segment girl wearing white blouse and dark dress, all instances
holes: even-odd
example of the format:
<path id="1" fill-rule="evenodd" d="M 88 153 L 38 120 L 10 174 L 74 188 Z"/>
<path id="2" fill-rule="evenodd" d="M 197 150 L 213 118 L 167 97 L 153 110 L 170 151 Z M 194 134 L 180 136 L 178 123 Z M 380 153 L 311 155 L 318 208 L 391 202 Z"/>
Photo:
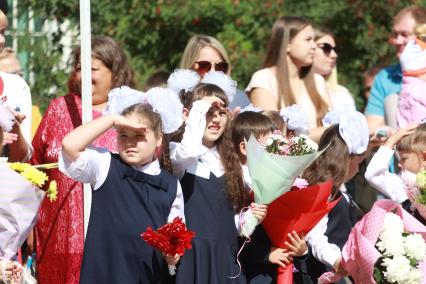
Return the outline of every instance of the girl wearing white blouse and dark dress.
<path id="1" fill-rule="evenodd" d="M 91 211 L 84 251 L 80 283 L 163 283 L 168 280 L 167 264 L 174 265 L 179 261 L 179 256 L 163 255 L 145 242 L 139 236 L 148 227 L 157 228 L 179 216 L 184 219 L 182 190 L 177 178 L 160 168 L 160 164 L 155 155 L 162 144 L 162 119 L 150 104 L 135 104 L 125 108 L 121 115 L 105 115 L 73 130 L 62 141 L 62 156 L 60 160 L 60 169 L 75 180 L 91 184 L 93 190 Z M 87 148 L 92 141 L 111 127 L 116 127 L 118 134 L 117 146 L 119 154 L 113 154 L 104 149 Z M 164 144 L 163 149 L 168 147 Z"/>
<path id="2" fill-rule="evenodd" d="M 188 229 L 193 230 L 196 234 L 192 242 L 192 249 L 186 252 L 182 258 L 177 272 L 176 283 L 246 283 L 237 261 L 238 236 L 242 225 L 239 221 L 245 219 L 243 214 L 240 219 L 234 216 L 246 205 L 248 200 L 244 187 L 242 172 L 237 153 L 233 149 L 230 135 L 228 105 L 229 100 L 224 91 L 230 89 L 222 85 L 200 83 L 191 91 L 182 94 L 184 108 L 185 126 L 183 137 L 180 143 L 170 143 L 170 155 L 174 172 L 181 180 L 185 203 L 185 216 Z M 252 214 L 261 220 L 266 216 L 266 206 L 260 205 L 251 207 L 246 214 Z M 230 78 L 223 74 L 218 77 L 227 77 L 230 83 Z M 232 90 L 235 94 L 235 84 Z"/>
<path id="3" fill-rule="evenodd" d="M 362 114 L 354 110 L 343 112 L 336 111 L 328 113 L 323 121 L 324 125 L 332 125 L 322 134 L 319 144 L 319 150 L 325 149 L 321 156 L 312 163 L 304 172 L 302 176 L 311 185 L 320 183 L 332 179 L 334 184 L 330 199 L 336 199 L 340 197 L 339 201 L 326 217 L 321 220 L 307 236 L 307 240 L 310 248 L 310 256 L 306 263 L 307 269 L 313 283 L 317 283 L 317 279 L 325 272 L 333 269 L 340 274 L 345 274 L 340 264 L 341 256 L 341 250 L 345 244 L 353 227 L 357 221 L 357 208 L 351 197 L 346 191 L 344 183 L 351 179 L 358 171 L 359 164 L 364 160 L 369 140 L 367 121 Z"/>

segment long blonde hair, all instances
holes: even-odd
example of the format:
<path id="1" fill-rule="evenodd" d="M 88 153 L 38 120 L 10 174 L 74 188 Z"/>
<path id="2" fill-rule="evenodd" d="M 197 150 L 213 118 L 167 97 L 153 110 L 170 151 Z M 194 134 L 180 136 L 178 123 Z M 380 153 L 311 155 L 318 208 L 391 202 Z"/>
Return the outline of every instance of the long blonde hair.
<path id="1" fill-rule="evenodd" d="M 231 64 L 227 53 L 223 45 L 215 38 L 210 36 L 204 35 L 198 34 L 200 35 L 194 35 L 188 42 L 185 48 L 180 64 L 180 68 L 188 69 L 192 69 L 195 63 L 199 57 L 201 50 L 205 47 L 210 47 L 216 50 L 220 55 L 228 64 L 228 68 L 227 75 L 230 75 L 231 71 Z"/>
<path id="2" fill-rule="evenodd" d="M 296 103 L 296 98 L 291 87 L 287 58 L 287 53 L 288 45 L 297 34 L 306 27 L 311 25 L 309 21 L 302 17 L 287 16 L 281 17 L 274 23 L 271 36 L 269 40 L 266 55 L 263 66 L 265 68 L 276 67 L 276 73 L 278 92 L 277 104 L 278 108 L 281 108 L 281 101 L 284 100 L 285 105 L 289 106 Z M 316 87 L 312 65 L 310 66 L 302 67 L 299 72 L 299 75 L 303 80 L 310 98 L 316 110 L 316 117 L 317 123 L 320 127 L 322 124 L 322 118 L 328 110 L 328 105 L 321 96 Z"/>

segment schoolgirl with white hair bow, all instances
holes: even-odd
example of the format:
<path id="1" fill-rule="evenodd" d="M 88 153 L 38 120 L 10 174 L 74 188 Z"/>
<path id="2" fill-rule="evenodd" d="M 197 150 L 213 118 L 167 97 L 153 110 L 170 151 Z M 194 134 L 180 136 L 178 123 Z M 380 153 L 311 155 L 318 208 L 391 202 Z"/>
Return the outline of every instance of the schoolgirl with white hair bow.
<path id="1" fill-rule="evenodd" d="M 192 248 L 182 258 L 176 274 L 176 283 L 245 283 L 245 279 L 237 262 L 238 236 L 247 215 L 241 213 L 241 218 L 235 218 L 236 214 L 250 202 L 244 188 L 242 173 L 238 155 L 233 149 L 230 132 L 230 116 L 227 108 L 236 91 L 236 82 L 226 75 L 220 72 L 210 72 L 199 78 L 197 73 L 189 70 L 178 70 L 170 76 L 168 83 L 169 87 L 180 93 L 184 108 L 185 125 L 183 135 L 170 144 L 170 155 L 173 167 L 173 171 L 181 180 L 185 203 L 185 215 L 188 228 L 197 233 L 192 242 Z M 245 214 L 252 214 L 261 221 L 266 216 L 266 206 L 258 206 L 250 210 Z"/>
<path id="2" fill-rule="evenodd" d="M 328 127 L 322 135 L 319 144 L 319 150 L 325 149 L 321 156 L 312 163 L 304 172 L 302 176 L 310 184 L 316 184 L 332 179 L 334 183 L 331 199 L 341 198 L 336 206 L 318 224 L 306 237 L 310 248 L 310 254 L 307 263 L 307 272 L 313 284 L 317 282 L 318 277 L 328 270 L 332 269 L 343 274 L 340 264 L 341 250 L 347 240 L 351 230 L 357 221 L 357 208 L 350 195 L 346 191 L 344 184 L 354 177 L 358 170 L 359 164 L 364 160 L 369 140 L 368 126 L 365 116 L 351 107 L 345 107 L 328 112 L 323 120 L 324 126 Z"/>
<path id="3" fill-rule="evenodd" d="M 162 143 L 163 133 L 173 133 L 181 124 L 182 105 L 177 95 L 169 89 L 156 88 L 144 93 L 125 87 L 110 91 L 106 111 L 103 116 L 73 130 L 62 141 L 62 155 L 59 162 L 61 171 L 77 181 L 91 184 L 93 191 L 90 219 L 85 244 L 80 283 L 163 283 L 168 279 L 167 264 L 173 267 L 179 260 L 179 256 L 163 255 L 138 237 L 147 227 L 158 228 L 178 216 L 185 220 L 182 190 L 178 179 L 167 171 L 163 170 L 161 166 L 167 167 L 167 163 L 160 163 L 158 157 L 161 151 L 166 152 L 168 146 Z M 90 143 L 103 133 L 113 127 L 118 131 L 117 142 L 118 154 L 113 154 L 104 149 L 89 148 Z"/>

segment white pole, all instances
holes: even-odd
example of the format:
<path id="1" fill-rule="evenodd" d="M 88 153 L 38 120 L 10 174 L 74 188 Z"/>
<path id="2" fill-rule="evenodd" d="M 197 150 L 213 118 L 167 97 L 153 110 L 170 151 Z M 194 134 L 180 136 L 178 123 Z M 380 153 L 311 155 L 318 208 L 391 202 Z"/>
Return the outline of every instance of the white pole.
<path id="1" fill-rule="evenodd" d="M 91 28 L 90 5 L 90 0 L 80 0 L 80 16 L 81 60 L 81 70 L 82 86 L 81 90 L 82 102 L 82 122 L 85 123 L 92 120 L 92 90 L 91 67 Z M 91 195 L 91 189 L 90 184 L 84 184 L 83 196 L 84 206 L 84 236 L 86 236 L 90 213 L 92 196 Z"/>

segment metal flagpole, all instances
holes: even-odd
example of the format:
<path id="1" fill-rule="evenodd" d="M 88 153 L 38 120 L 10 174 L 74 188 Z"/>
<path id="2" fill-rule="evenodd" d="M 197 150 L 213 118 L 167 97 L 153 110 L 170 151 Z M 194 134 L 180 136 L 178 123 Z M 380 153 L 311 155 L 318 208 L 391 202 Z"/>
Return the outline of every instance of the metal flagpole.
<path id="1" fill-rule="evenodd" d="M 81 51 L 81 76 L 82 80 L 81 84 L 82 110 L 82 124 L 92 120 L 92 90 L 91 67 L 91 28 L 90 5 L 90 0 L 80 0 L 80 29 Z M 86 236 L 89 221 L 91 205 L 92 195 L 90 184 L 84 184 L 83 197 L 84 207 L 83 215 L 84 213 L 84 236 Z"/>

